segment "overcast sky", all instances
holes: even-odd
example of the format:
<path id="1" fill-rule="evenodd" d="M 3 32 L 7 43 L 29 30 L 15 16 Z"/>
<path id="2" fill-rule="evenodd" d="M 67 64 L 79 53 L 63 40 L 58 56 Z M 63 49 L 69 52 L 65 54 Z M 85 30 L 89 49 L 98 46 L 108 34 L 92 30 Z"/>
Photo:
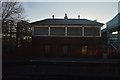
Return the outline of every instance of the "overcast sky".
<path id="1" fill-rule="evenodd" d="M 39 20 L 41 20 L 47 18 L 52 18 L 53 13 L 55 16 L 55 18 L 64 18 L 64 14 L 67 13 L 69 19 L 70 18 L 77 18 L 79 14 L 81 18 L 84 18 L 92 20 L 98 19 L 96 20 L 103 23 L 109 22 L 108 21 L 111 19 L 118 13 L 118 2 L 23 2 L 23 6 L 25 9 L 25 14 L 26 18 L 27 18 L 32 22 Z"/>
<path id="2" fill-rule="evenodd" d="M 118 2 L 120 0 L 19 0 L 17 1 L 26 2 Z"/>

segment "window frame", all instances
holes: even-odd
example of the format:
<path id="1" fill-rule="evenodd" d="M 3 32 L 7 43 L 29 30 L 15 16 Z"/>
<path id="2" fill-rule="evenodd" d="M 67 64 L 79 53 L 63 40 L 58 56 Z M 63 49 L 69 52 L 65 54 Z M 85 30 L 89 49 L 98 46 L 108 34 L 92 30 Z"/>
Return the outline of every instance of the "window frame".
<path id="1" fill-rule="evenodd" d="M 77 36 L 82 37 L 83 33 L 82 26 L 77 26 L 79 27 L 74 26 L 76 27 L 73 26 L 73 27 L 67 27 L 67 31 L 67 36 Z M 68 33 L 69 32 L 68 29 L 71 28 L 71 29 L 74 28 L 81 28 L 81 32 L 78 34 L 71 34 L 73 35 L 69 34 Z"/>
<path id="2" fill-rule="evenodd" d="M 92 27 L 88 26 L 86 27 L 85 25 L 84 30 L 84 37 L 101 37 L 101 28 L 99 27 L 97 27 L 91 26 Z M 98 34 L 100 35 L 86 35 L 85 32 L 85 28 L 98 28 L 98 32 L 100 32 Z"/>
<path id="3" fill-rule="evenodd" d="M 65 36 L 65 27 L 50 27 L 50 36 Z M 62 35 L 62 33 L 60 34 L 51 34 L 51 29 L 53 28 L 64 28 L 64 31 Z"/>
<path id="4" fill-rule="evenodd" d="M 49 27 L 34 27 L 34 29 L 33 35 L 38 36 L 48 36 L 49 32 Z M 35 32 L 36 29 L 35 28 L 48 28 L 45 30 L 47 30 L 46 34 L 40 34 L 39 31 L 37 35 Z"/>

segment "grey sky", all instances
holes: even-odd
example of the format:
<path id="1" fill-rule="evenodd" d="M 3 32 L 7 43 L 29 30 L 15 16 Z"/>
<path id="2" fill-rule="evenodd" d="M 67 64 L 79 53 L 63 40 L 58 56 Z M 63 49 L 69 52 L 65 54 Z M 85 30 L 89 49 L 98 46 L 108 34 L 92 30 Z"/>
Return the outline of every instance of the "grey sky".
<path id="1" fill-rule="evenodd" d="M 23 5 L 25 9 L 26 16 L 31 22 L 44 19 L 47 18 L 51 18 L 51 17 L 54 13 L 56 19 L 57 18 L 63 18 L 65 13 L 69 14 L 68 15 L 68 18 L 77 18 L 78 14 L 79 16 L 80 14 L 81 18 L 85 18 L 88 19 L 93 20 L 97 19 L 100 22 L 105 23 L 114 17 L 118 12 L 118 3 L 116 2 L 23 2 Z"/>
<path id="2" fill-rule="evenodd" d="M 87 1 L 94 2 L 118 2 L 120 0 L 19 0 L 17 1 L 26 2 L 89 2 Z"/>

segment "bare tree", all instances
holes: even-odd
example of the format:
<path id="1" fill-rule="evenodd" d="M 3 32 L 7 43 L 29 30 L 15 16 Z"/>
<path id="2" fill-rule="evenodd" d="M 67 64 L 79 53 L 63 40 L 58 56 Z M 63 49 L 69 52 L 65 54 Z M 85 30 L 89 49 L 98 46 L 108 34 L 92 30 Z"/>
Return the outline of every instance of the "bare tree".
<path id="1" fill-rule="evenodd" d="M 21 3 L 16 1 L 17 0 L 6 0 L 6 3 L 5 0 L 3 3 L 2 1 L 1 9 L 1 13 L 0 11 L 2 18 L 2 27 L 3 41 L 4 41 L 3 44 L 13 46 L 18 46 L 16 47 L 23 46 L 23 44 L 28 43 L 29 40 L 30 42 L 31 38 L 31 27 L 29 23 L 28 22 L 28 21 L 22 19 L 24 19 L 23 15 L 24 11 L 24 8 L 23 8 Z"/>
<path id="2" fill-rule="evenodd" d="M 2 23 L 2 30 L 4 45 L 6 43 L 7 46 L 8 44 L 12 46 L 12 45 L 16 45 L 15 42 L 15 40 L 17 36 L 16 37 L 17 31 L 17 21 L 19 21 L 23 19 L 24 17 L 23 18 L 24 8 L 23 9 L 22 4 L 19 2 L 16 1 L 18 0 L 5 0 L 0 2 L 1 3 L 0 7 L 0 11 Z"/>
<path id="3" fill-rule="evenodd" d="M 16 1 L 17 0 L 6 0 L 4 3 L 3 1 L 1 6 L 0 10 L 1 8 L 0 12 L 2 20 L 2 22 L 4 22 L 8 20 L 8 19 L 11 20 L 17 20 L 23 18 L 22 13 L 24 12 L 24 8 L 22 7 L 21 3 Z"/>

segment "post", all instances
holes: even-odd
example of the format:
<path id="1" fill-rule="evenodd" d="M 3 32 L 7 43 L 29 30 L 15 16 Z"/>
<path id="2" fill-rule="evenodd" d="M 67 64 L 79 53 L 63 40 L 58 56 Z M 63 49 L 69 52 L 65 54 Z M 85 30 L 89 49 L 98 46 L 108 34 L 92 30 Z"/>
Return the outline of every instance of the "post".
<path id="1" fill-rule="evenodd" d="M 65 26 L 65 36 L 67 36 L 67 26 Z"/>
<path id="2" fill-rule="evenodd" d="M 102 37 L 101 33 L 102 35 L 101 31 L 101 28 L 99 28 L 99 32 L 100 30 L 99 34 L 101 35 L 98 36 Z"/>
<path id="3" fill-rule="evenodd" d="M 110 31 L 107 30 L 107 53 L 109 56 L 109 52 L 110 42 L 110 33 L 111 35 Z"/>
<path id="4" fill-rule="evenodd" d="M 50 26 L 48 26 L 48 36 L 50 36 Z"/>
<path id="5" fill-rule="evenodd" d="M 118 52 L 120 55 L 120 30 L 118 30 Z"/>
<path id="6" fill-rule="evenodd" d="M 82 37 L 84 37 L 84 26 L 82 26 Z"/>
<path id="7" fill-rule="evenodd" d="M 36 27 L 32 27 L 32 36 L 36 35 L 34 33 L 34 28 Z"/>

